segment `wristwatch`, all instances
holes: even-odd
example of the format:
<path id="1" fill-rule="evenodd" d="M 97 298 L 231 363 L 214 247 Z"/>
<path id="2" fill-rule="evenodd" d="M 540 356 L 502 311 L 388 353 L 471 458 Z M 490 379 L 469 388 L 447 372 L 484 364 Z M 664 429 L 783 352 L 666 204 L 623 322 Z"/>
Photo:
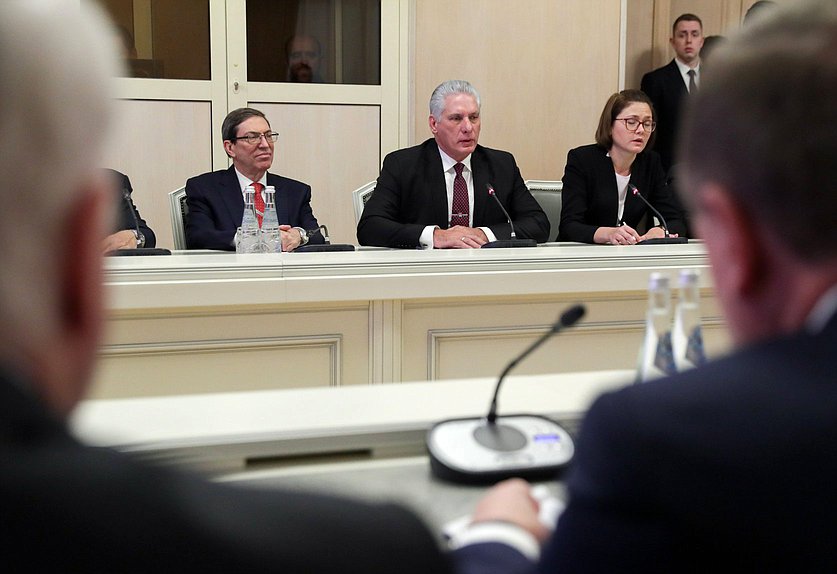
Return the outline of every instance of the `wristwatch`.
<path id="1" fill-rule="evenodd" d="M 131 231 L 134 233 L 137 243 L 137 248 L 143 248 L 145 245 L 146 239 L 143 233 L 135 229 Z"/>
<path id="2" fill-rule="evenodd" d="M 300 237 L 300 245 L 304 245 L 308 243 L 309 239 L 307 231 L 305 229 L 298 227 L 294 228 L 299 231 Z"/>

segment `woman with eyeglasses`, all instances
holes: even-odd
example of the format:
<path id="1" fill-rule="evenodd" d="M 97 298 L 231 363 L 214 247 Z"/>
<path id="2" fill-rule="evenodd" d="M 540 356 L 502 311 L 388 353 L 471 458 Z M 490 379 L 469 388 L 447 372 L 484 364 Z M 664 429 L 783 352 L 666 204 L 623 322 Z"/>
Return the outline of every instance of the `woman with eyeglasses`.
<path id="1" fill-rule="evenodd" d="M 638 90 L 625 90 L 611 95 L 603 109 L 596 134 L 596 143 L 569 150 L 563 179 L 562 208 L 558 240 L 587 243 L 629 245 L 653 238 L 665 237 L 665 230 L 654 222 L 654 214 L 637 194 L 640 194 L 662 214 L 671 236 L 685 233 L 684 221 L 676 199 L 666 184 L 666 178 L 659 156 L 654 152 L 646 149 L 651 139 L 656 125 L 652 103 L 646 94 Z"/>

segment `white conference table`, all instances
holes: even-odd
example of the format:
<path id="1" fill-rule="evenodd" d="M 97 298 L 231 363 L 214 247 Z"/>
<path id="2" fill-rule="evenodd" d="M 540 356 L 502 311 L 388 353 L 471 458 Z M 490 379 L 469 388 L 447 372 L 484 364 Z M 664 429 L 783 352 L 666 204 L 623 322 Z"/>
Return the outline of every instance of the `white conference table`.
<path id="1" fill-rule="evenodd" d="M 436 528 L 470 510 L 485 488 L 450 484 L 431 476 L 424 448 L 425 433 L 432 424 L 445 419 L 485 415 L 497 379 L 491 378 L 470 379 L 360 386 L 331 389 L 301 389 L 83 401 L 71 421 L 75 434 L 88 443 L 115 448 L 159 461 L 195 467 L 214 476 L 216 480 L 257 486 L 320 490 L 371 500 L 394 500 L 410 506 Z M 549 375 L 510 376 L 502 385 L 499 414 L 525 412 L 545 415 L 561 422 L 572 432 L 596 395 L 632 383 L 633 371 L 603 371 Z M 551 490 L 562 497 L 561 484 L 550 482 Z"/>
<path id="2" fill-rule="evenodd" d="M 126 257 L 107 260 L 108 327 L 93 394 L 97 399 L 297 388 L 344 387 L 421 380 L 431 381 L 493 375 L 555 321 L 563 309 L 581 301 L 589 313 L 577 327 L 551 341 L 519 368 L 521 374 L 552 373 L 633 368 L 643 331 L 648 275 L 655 271 L 667 273 L 674 282 L 680 268 L 700 269 L 705 338 L 710 353 L 726 348 L 726 333 L 716 308 L 704 245 L 693 243 L 682 245 L 636 246 L 597 246 L 574 244 L 548 244 L 531 249 L 445 250 L 432 251 L 365 249 L 353 252 L 238 255 L 230 253 L 178 252 L 168 257 Z"/>

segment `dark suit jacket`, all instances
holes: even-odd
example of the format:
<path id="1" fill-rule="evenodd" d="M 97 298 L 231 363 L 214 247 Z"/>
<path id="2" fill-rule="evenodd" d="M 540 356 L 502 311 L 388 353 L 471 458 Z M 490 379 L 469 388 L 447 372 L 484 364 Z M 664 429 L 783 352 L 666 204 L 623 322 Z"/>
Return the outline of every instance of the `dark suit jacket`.
<path id="1" fill-rule="evenodd" d="M 837 437 L 837 317 L 833 317 L 824 331 L 815 335 L 802 333 L 760 344 L 672 378 L 636 385 L 598 398 L 584 419 L 568 484 L 569 503 L 541 559 L 538 572 L 834 572 L 837 565 L 837 459 L 834 455 Z M 480 572 L 510 572 L 523 558 L 509 547 L 485 543 L 458 554 L 464 572 L 477 572 L 468 566 L 488 553 L 494 553 L 493 567 Z"/>
<path id="2" fill-rule="evenodd" d="M 561 222 L 559 226 L 559 240 L 592 243 L 595 230 L 599 227 L 617 225 L 618 201 L 617 184 L 613 164 L 606 149 L 592 143 L 569 151 L 563 179 Z M 682 215 L 666 184 L 666 177 L 661 167 L 658 155 L 650 150 L 637 155 L 632 167 L 630 180 L 642 194 L 664 217 L 671 233 L 686 234 Z M 633 196 L 628 190 L 622 219 L 628 225 L 636 229 L 646 214 L 650 218 L 653 214 L 640 198 Z"/>
<path id="3" fill-rule="evenodd" d="M 685 83 L 673 59 L 669 64 L 645 74 L 641 81 L 641 90 L 646 93 L 653 102 L 656 113 L 657 126 L 654 146 L 654 150 L 660 154 L 664 171 L 668 171 L 675 161 L 674 155 L 682 105 L 688 96 L 688 91 Z"/>
<path id="4" fill-rule="evenodd" d="M 419 239 L 424 228 L 430 224 L 445 229 L 449 228 L 449 213 L 444 173 L 437 143 L 432 137 L 420 145 L 390 153 L 385 158 L 375 190 L 366 204 L 357 229 L 359 244 L 392 247 L 415 248 L 420 246 Z M 545 214 L 524 184 L 514 159 L 510 153 L 477 146 L 471 157 L 474 189 L 473 227 L 489 227 L 498 239 L 510 239 L 509 225 L 501 210 L 486 192 L 486 184 L 492 183 L 498 197 L 512 219 L 517 236 L 543 242 L 549 239 L 549 223 Z"/>
<path id="5" fill-rule="evenodd" d="M 112 178 L 117 199 L 117 228 L 113 231 L 132 230 L 138 229 L 145 237 L 145 247 L 152 248 L 156 246 L 156 235 L 141 216 L 131 197 L 133 190 L 132 186 L 128 177 L 120 172 L 110 169 L 105 170 Z M 127 190 L 128 197 L 126 201 L 124 195 Z"/>
<path id="6" fill-rule="evenodd" d="M 241 224 L 244 208 L 243 196 L 233 165 L 227 169 L 203 174 L 189 179 L 186 184 L 188 214 L 185 229 L 187 249 L 235 250 L 233 240 L 237 229 Z M 267 184 L 275 187 L 277 216 L 280 223 L 311 230 L 317 228 L 319 224 L 313 214 L 310 203 L 311 187 L 299 181 L 268 173 Z M 323 243 L 325 238 L 320 234 L 311 234 L 310 243 Z"/>
<path id="7" fill-rule="evenodd" d="M 170 468 L 156 467 L 107 449 L 86 447 L 72 438 L 62 424 L 52 419 L 35 397 L 27 395 L 22 384 L 0 369 L 0 559 L 4 572 L 175 572 L 380 573 L 445 573 L 450 571 L 431 534 L 414 515 L 392 504 L 363 504 L 333 497 L 289 491 L 236 488 L 210 482 Z"/>

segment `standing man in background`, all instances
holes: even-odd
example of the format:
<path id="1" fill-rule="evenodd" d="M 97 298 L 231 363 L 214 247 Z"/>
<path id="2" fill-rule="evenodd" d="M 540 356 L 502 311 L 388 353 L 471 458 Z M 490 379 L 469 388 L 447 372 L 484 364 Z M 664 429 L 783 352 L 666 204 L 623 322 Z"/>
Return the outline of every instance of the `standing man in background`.
<path id="1" fill-rule="evenodd" d="M 328 496 L 278 490 L 238 489 L 205 480 L 169 467 L 157 466 L 111 450 L 81 445 L 68 430 L 67 419 L 88 388 L 103 325 L 102 238 L 113 223 L 114 193 L 99 165 L 113 122 L 112 78 L 116 73 L 117 49 L 104 17 L 87 3 L 51 0 L 3 0 L 0 4 L 0 181 L 0 329 L 0 567 L 4 573 L 33 572 L 138 573 L 161 572 L 232 572 L 413 574 L 446 573 L 449 569 L 432 536 L 414 515 L 392 504 L 363 504 Z M 29 198 L 38 197 L 49 188 L 49 201 L 39 201 L 36 218 Z M 78 134 L 97 134 L 80 146 Z M 38 140 L 38 154 L 22 142 Z M 269 127 L 254 127 L 261 137 Z"/>
<path id="2" fill-rule="evenodd" d="M 677 160 L 674 156 L 674 146 L 679 127 L 681 110 L 684 102 L 690 93 L 697 91 L 700 83 L 700 52 L 704 42 L 702 22 L 698 16 L 687 13 L 680 16 L 674 21 L 670 43 L 676 54 L 674 59 L 668 64 L 644 75 L 641 81 L 641 90 L 651 98 L 656 112 L 657 124 L 656 142 L 653 149 L 660 155 L 664 171 L 668 172 Z"/>
<path id="3" fill-rule="evenodd" d="M 547 217 L 524 183 L 513 156 L 506 152 L 478 146 L 481 124 L 481 106 L 479 94 L 468 81 L 451 80 L 438 85 L 430 99 L 429 127 L 434 137 L 419 145 L 388 154 L 383 163 L 376 187 L 365 206 L 357 228 L 357 237 L 361 245 L 409 248 L 478 248 L 490 241 L 510 238 L 510 229 L 505 214 L 487 192 L 487 185 L 491 184 L 513 222 L 517 237 L 546 242 L 551 228 Z"/>

